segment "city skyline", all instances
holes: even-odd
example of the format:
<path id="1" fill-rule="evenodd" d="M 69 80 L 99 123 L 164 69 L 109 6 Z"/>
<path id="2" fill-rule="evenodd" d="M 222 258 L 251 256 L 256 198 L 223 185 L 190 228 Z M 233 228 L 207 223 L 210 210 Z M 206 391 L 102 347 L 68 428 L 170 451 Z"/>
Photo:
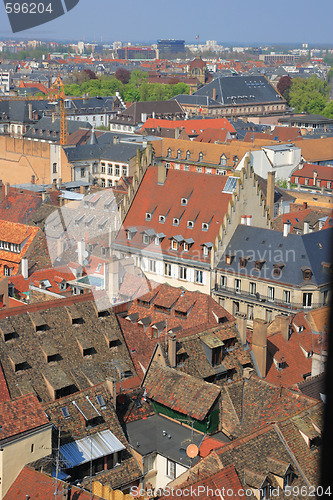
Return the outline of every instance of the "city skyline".
<path id="1" fill-rule="evenodd" d="M 235 5 L 225 6 L 217 0 L 209 0 L 203 13 L 199 3 L 187 2 L 180 4 L 173 0 L 156 8 L 156 4 L 151 0 L 144 0 L 140 3 L 130 0 L 125 4 L 117 5 L 107 0 L 99 0 L 94 18 L 89 10 L 90 0 L 80 0 L 79 4 L 71 11 L 55 20 L 36 28 L 17 33 L 14 38 L 42 38 L 62 40 L 111 41 L 115 40 L 139 42 L 147 41 L 147 34 L 152 42 L 160 38 L 179 38 L 191 43 L 199 35 L 199 41 L 216 40 L 225 43 L 254 44 L 296 44 L 304 42 L 311 44 L 332 44 L 330 21 L 333 15 L 333 3 L 329 0 L 319 0 L 314 11 L 312 2 L 297 0 L 291 3 L 283 0 L 276 7 L 262 0 L 258 0 L 251 4 L 242 0 Z M 0 4 L 0 37 L 13 37 L 3 4 Z"/>

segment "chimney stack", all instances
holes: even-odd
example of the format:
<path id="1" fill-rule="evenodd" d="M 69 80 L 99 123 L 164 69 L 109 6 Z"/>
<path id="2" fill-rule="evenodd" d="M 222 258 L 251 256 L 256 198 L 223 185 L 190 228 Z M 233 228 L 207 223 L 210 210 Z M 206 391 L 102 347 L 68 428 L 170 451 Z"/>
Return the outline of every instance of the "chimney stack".
<path id="1" fill-rule="evenodd" d="M 172 334 L 169 335 L 168 342 L 168 356 L 170 364 L 170 365 L 173 369 L 176 365 L 176 335 L 172 333 Z"/>
<path id="2" fill-rule="evenodd" d="M 289 339 L 289 330 L 290 320 L 289 316 L 283 315 L 282 314 L 276 316 L 274 321 L 277 325 L 278 330 L 281 334 L 284 339 L 284 340 L 288 341 Z"/>
<path id="3" fill-rule="evenodd" d="M 28 116 L 30 121 L 33 121 L 33 116 L 32 103 L 28 103 Z"/>
<path id="4" fill-rule="evenodd" d="M 83 266 L 84 257 L 85 251 L 85 242 L 84 240 L 80 240 L 79 242 L 78 240 L 78 262 L 80 266 Z"/>
<path id="5" fill-rule="evenodd" d="M 3 183 L 1 178 L 0 181 L 0 205 L 3 201 L 4 196 L 3 189 Z"/>
<path id="6" fill-rule="evenodd" d="M 289 223 L 284 223 L 283 226 L 283 236 L 286 237 L 287 237 L 290 232 L 290 228 L 291 224 Z"/>
<path id="7" fill-rule="evenodd" d="M 275 171 L 270 171 L 269 173 L 268 171 L 267 184 L 267 193 L 266 200 L 267 206 L 271 220 L 273 220 L 274 216 L 274 203 L 275 183 Z"/>
<path id="8" fill-rule="evenodd" d="M 157 168 L 158 168 L 158 176 L 157 183 L 160 185 L 164 185 L 167 175 L 167 169 L 165 165 L 161 163 L 160 163 Z"/>
<path id="9" fill-rule="evenodd" d="M 264 378 L 266 377 L 267 353 L 267 331 L 268 323 L 261 319 L 254 319 L 253 324 L 252 349 L 253 354 L 255 358 L 261 377 Z"/>
<path id="10" fill-rule="evenodd" d="M 83 194 L 84 195 L 86 190 L 85 187 L 86 186 L 81 185 L 80 188 L 80 194 Z"/>
<path id="11" fill-rule="evenodd" d="M 216 94 L 217 96 L 216 92 L 216 88 L 214 86 L 213 91 L 212 99 L 215 100 L 216 100 Z"/>
<path id="12" fill-rule="evenodd" d="M 244 314 L 238 313 L 237 316 L 237 327 L 240 337 L 242 345 L 246 345 L 247 339 L 247 322 L 246 315 Z"/>
<path id="13" fill-rule="evenodd" d="M 35 175 L 32 175 L 31 178 L 31 184 L 35 184 Z"/>
<path id="14" fill-rule="evenodd" d="M 309 227 L 309 223 L 308 221 L 304 221 L 304 229 L 303 233 L 306 234 L 307 234 L 311 231 L 308 230 L 310 229 Z"/>
<path id="15" fill-rule="evenodd" d="M 175 129 L 175 139 L 179 139 L 180 133 L 180 129 L 181 128 L 177 127 Z"/>
<path id="16" fill-rule="evenodd" d="M 27 258 L 23 258 L 21 262 L 22 275 L 25 280 L 29 279 L 28 278 L 28 260 Z"/>
<path id="17" fill-rule="evenodd" d="M 54 123 L 55 121 L 55 114 L 56 113 L 52 112 L 51 117 L 51 122 Z"/>
<path id="18" fill-rule="evenodd" d="M 247 219 L 246 215 L 242 215 L 241 218 L 241 224 L 243 225 L 247 225 Z"/>
<path id="19" fill-rule="evenodd" d="M 246 216 L 247 218 L 247 225 L 250 226 L 252 225 L 252 215 L 248 215 Z"/>
<path id="20" fill-rule="evenodd" d="M 8 196 L 9 193 L 10 185 L 7 181 L 5 184 L 5 197 Z"/>

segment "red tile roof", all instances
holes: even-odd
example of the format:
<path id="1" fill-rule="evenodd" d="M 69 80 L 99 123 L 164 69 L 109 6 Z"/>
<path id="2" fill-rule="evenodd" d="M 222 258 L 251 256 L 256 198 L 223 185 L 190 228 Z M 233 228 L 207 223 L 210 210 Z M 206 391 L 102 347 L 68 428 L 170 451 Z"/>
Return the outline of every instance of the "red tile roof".
<path id="1" fill-rule="evenodd" d="M 22 299 L 26 299 L 29 292 L 29 286 L 32 285 L 40 287 L 41 282 L 48 280 L 51 286 L 46 288 L 49 292 L 60 294 L 68 291 L 69 287 L 66 287 L 63 291 L 60 287 L 60 285 L 64 280 L 67 282 L 76 278 L 69 268 L 64 266 L 65 267 L 54 268 L 36 271 L 31 274 L 28 279 L 24 279 L 22 275 L 13 276 L 9 278 L 9 282 L 14 285 L 15 294 Z"/>
<path id="2" fill-rule="evenodd" d="M 55 496 L 56 480 L 52 477 L 37 471 L 29 467 L 25 466 L 4 497 L 4 500 L 17 500 L 21 498 L 23 499 L 36 500 L 54 500 Z M 101 498 L 88 492 L 74 486 L 72 486 L 69 497 L 66 493 L 66 499 L 71 500 L 98 500 Z M 58 480 L 58 493 L 64 499 L 64 493 L 68 491 L 67 485 L 62 481 Z"/>
<path id="3" fill-rule="evenodd" d="M 152 325 L 167 319 L 167 331 L 174 330 L 177 338 L 183 338 L 206 329 L 218 326 L 216 317 L 225 317 L 226 323 L 234 320 L 233 316 L 208 295 L 198 292 L 184 290 L 165 284 L 160 284 L 152 290 L 149 294 L 139 297 L 140 301 L 134 300 L 130 306 L 127 315 L 138 314 L 137 320 L 133 323 L 127 319 L 119 317 L 121 328 L 138 375 L 142 379 L 144 373 L 142 367 L 146 369 L 148 365 L 156 344 L 161 341 L 161 338 L 154 338 L 154 333 Z M 155 308 L 156 303 L 165 307 L 172 306 L 168 315 Z M 145 327 L 138 322 L 143 319 L 149 317 L 151 322 Z M 186 312 L 187 316 L 178 316 L 176 311 Z M 142 305 L 142 300 L 150 302 L 149 306 Z"/>
<path id="4" fill-rule="evenodd" d="M 317 179 L 324 180 L 333 181 L 333 166 L 327 166 L 319 165 L 308 163 L 304 163 L 302 167 L 296 170 L 292 173 L 292 177 L 307 178 L 313 179 L 315 171 L 317 174 Z"/>
<path id="5" fill-rule="evenodd" d="M 214 244 L 224 217 L 227 212 L 229 203 L 233 195 L 222 192 L 228 179 L 227 176 L 204 175 L 192 172 L 179 171 L 171 169 L 167 170 L 167 176 L 164 185 L 157 184 L 157 167 L 151 166 L 147 170 L 116 240 L 117 244 L 140 249 L 144 248 L 142 231 L 149 228 L 158 233 L 164 233 L 165 236 L 158 247 L 151 242 L 149 248 L 153 254 L 162 252 L 171 256 L 179 255 L 185 260 L 194 260 L 210 263 L 210 256 L 203 256 L 203 244 L 210 243 Z M 183 251 L 183 246 L 181 242 L 177 251 L 171 249 L 170 237 L 181 236 L 184 240 L 193 238 L 194 242 L 187 251 Z M 126 238 L 126 230 L 134 226 L 139 229 L 130 241 Z M 165 223 L 159 222 L 159 215 L 165 216 Z M 173 218 L 179 218 L 179 226 L 173 224 Z M 188 199 L 186 206 L 181 204 L 182 197 Z M 209 224 L 208 230 L 203 230 L 202 223 Z M 152 214 L 151 220 L 146 221 L 146 213 Z M 188 221 L 193 221 L 193 228 L 187 227 Z"/>
<path id="6" fill-rule="evenodd" d="M 170 489 L 170 495 L 160 497 L 160 500 L 174 499 L 178 498 L 182 500 L 191 500 L 199 497 L 202 500 L 241 500 L 246 496 L 234 466 L 230 465 L 213 474 L 211 474 L 207 477 L 191 483 L 190 489 L 186 482 L 174 488 L 174 490 Z M 184 490 L 182 495 L 180 490 Z"/>
<path id="7" fill-rule="evenodd" d="M 14 188 L 10 187 L 7 197 L 5 194 L 5 186 L 3 185 L 0 189 L 0 195 L 2 191 L 3 200 L 0 204 L 0 219 L 18 223 L 26 223 L 26 222 L 42 203 L 42 199 L 40 195 L 35 193 L 24 190 L 24 192 Z"/>
<path id="8" fill-rule="evenodd" d="M 197 135 L 203 131 L 207 128 L 220 129 L 227 129 L 231 134 L 236 134 L 236 130 L 234 128 L 226 118 L 204 119 L 175 120 L 158 119 L 148 118 L 146 122 L 143 124 L 142 128 L 150 129 L 159 127 L 164 128 L 184 128 L 186 133 L 190 136 Z"/>
<path id="9" fill-rule="evenodd" d="M 3 370 L 1 364 L 0 365 L 0 403 L 7 401 L 11 400 L 7 384 Z"/>
<path id="10" fill-rule="evenodd" d="M 49 423 L 49 421 L 35 394 L 28 394 L 12 400 L 4 401 L 0 403 L 0 421 L 1 429 L 0 442 L 4 439 L 10 438 L 27 431 L 30 431 Z"/>
<path id="11" fill-rule="evenodd" d="M 194 141 L 198 142 L 213 143 L 222 143 L 226 142 L 229 137 L 230 139 L 230 135 L 228 129 L 223 129 L 207 128 L 195 138 Z"/>
<path id="12" fill-rule="evenodd" d="M 17 253 L 12 251 L 0 250 L 0 275 L 4 275 L 4 266 L 11 268 L 11 275 L 17 274 L 21 260 L 23 259 L 29 250 L 32 243 L 39 231 L 38 227 L 31 226 L 0 220 L 0 239 L 5 242 L 24 245 L 19 253 Z"/>

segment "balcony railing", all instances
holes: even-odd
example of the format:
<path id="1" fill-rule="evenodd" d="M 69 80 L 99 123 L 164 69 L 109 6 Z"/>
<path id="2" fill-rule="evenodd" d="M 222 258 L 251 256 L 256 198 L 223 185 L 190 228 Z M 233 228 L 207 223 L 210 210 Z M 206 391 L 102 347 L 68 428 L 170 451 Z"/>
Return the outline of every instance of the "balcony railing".
<path id="1" fill-rule="evenodd" d="M 263 305 L 267 308 L 271 308 L 278 309 L 285 311 L 295 312 L 321 307 L 326 304 L 322 303 L 316 303 L 312 302 L 311 305 L 307 305 L 307 306 L 302 303 L 298 303 L 291 301 L 290 303 L 276 298 L 272 299 L 270 296 L 257 293 L 253 294 L 249 292 L 245 291 L 239 291 L 234 288 L 221 286 L 216 284 L 214 288 L 214 291 L 222 296 L 234 299 L 238 301 L 245 301 L 251 304 Z"/>

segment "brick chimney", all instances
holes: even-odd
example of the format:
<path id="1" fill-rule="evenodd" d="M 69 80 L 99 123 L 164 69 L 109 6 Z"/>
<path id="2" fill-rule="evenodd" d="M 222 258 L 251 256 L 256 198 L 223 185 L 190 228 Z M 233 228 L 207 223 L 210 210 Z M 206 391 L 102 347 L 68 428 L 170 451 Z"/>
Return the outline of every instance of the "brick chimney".
<path id="1" fill-rule="evenodd" d="M 216 94 L 217 96 L 216 92 L 216 88 L 214 86 L 213 91 L 212 99 L 215 100 L 216 100 Z"/>
<path id="2" fill-rule="evenodd" d="M 170 365 L 172 368 L 176 366 L 176 335 L 174 334 L 170 334 L 168 340 L 168 356 L 170 364 Z"/>
<path id="3" fill-rule="evenodd" d="M 267 191 L 266 202 L 269 213 L 271 220 L 273 220 L 274 214 L 274 203 L 275 183 L 275 171 L 270 171 L 269 173 L 268 171 L 267 184 Z"/>
<path id="4" fill-rule="evenodd" d="M 276 322 L 278 330 L 281 334 L 284 339 L 284 340 L 288 341 L 289 339 L 289 330 L 290 320 L 289 316 L 283 315 L 277 315 L 274 321 Z"/>
<path id="5" fill-rule="evenodd" d="M 267 331 L 268 323 L 261 319 L 254 319 L 253 324 L 252 350 L 254 356 L 262 379 L 266 377 L 267 359 Z"/>
<path id="6" fill-rule="evenodd" d="M 243 346 L 244 345 L 245 345 L 247 341 L 247 322 L 246 315 L 244 314 L 238 313 L 237 316 L 237 327 L 240 337 Z"/>
<path id="7" fill-rule="evenodd" d="M 8 196 L 9 193 L 10 185 L 7 181 L 5 184 L 5 197 Z"/>

